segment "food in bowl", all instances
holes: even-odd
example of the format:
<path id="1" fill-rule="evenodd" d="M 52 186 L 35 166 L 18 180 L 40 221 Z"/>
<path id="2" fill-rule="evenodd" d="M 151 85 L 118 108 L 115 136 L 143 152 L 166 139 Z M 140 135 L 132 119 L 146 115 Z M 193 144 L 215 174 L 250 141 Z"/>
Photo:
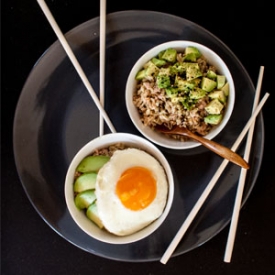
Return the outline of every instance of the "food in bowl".
<path id="1" fill-rule="evenodd" d="M 225 76 L 220 74 L 215 66 L 211 65 L 208 61 L 201 53 L 197 47 L 192 46 L 188 46 L 183 50 L 179 51 L 174 48 L 168 48 L 159 52 L 158 55 L 150 59 L 136 75 L 137 84 L 137 88 L 133 96 L 134 105 L 138 108 L 141 120 L 144 124 L 154 128 L 155 125 L 163 125 L 170 129 L 176 126 L 188 128 L 191 131 L 202 136 L 207 135 L 213 126 L 219 124 L 222 120 L 229 93 L 229 85 Z M 178 135 L 169 135 L 175 138 L 185 141 L 188 138 Z"/>
<path id="2" fill-rule="evenodd" d="M 131 71 L 127 80 L 126 89 L 126 104 L 129 115 L 136 127 L 141 133 L 152 141 L 165 147 L 177 149 L 186 149 L 199 146 L 199 143 L 181 135 L 162 134 L 155 129 L 155 126 L 161 125 L 171 129 L 175 126 L 187 128 L 194 133 L 209 139 L 214 138 L 223 128 L 229 119 L 233 109 L 235 97 L 235 90 L 233 80 L 230 72 L 223 60 L 214 52 L 205 46 L 191 41 L 171 41 L 156 46 L 147 52 L 136 62 Z"/>
<path id="3" fill-rule="evenodd" d="M 150 234 L 160 226 L 169 212 L 172 203 L 173 193 L 173 177 L 168 163 L 162 154 L 154 145 L 140 137 L 129 134 L 117 133 L 102 136 L 97 138 L 83 147 L 70 164 L 66 178 L 65 187 L 65 195 L 67 204 L 70 212 L 75 221 L 85 232 L 94 237 L 105 242 L 114 243 L 127 243 L 135 241 L 145 237 Z"/>
<path id="4" fill-rule="evenodd" d="M 159 217 L 162 213 L 166 203 L 168 191 L 167 179 L 163 168 L 157 160 L 145 151 L 135 148 L 123 148 L 124 146 L 120 144 L 115 144 L 90 156 L 85 157 L 78 166 L 76 170 L 76 179 L 74 183 L 74 190 L 79 191 L 79 182 L 83 182 L 81 191 L 76 193 L 75 202 L 77 207 L 86 211 L 87 217 L 97 224 L 100 228 L 104 228 L 114 234 L 121 236 L 131 234 L 143 228 Z M 82 188 L 85 184 L 87 188 Z"/>

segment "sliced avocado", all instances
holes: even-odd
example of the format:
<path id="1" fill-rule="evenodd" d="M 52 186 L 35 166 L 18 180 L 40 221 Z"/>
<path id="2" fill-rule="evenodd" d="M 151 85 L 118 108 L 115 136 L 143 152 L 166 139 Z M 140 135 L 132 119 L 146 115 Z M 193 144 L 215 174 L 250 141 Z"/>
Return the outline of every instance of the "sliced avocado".
<path id="1" fill-rule="evenodd" d="M 214 99 L 208 103 L 208 104 L 205 108 L 206 111 L 210 114 L 220 114 L 222 110 L 224 107 L 224 106 L 218 99 Z"/>
<path id="2" fill-rule="evenodd" d="M 224 75 L 217 75 L 217 80 L 216 78 L 217 84 L 217 89 L 220 89 L 225 85 L 226 79 Z"/>
<path id="3" fill-rule="evenodd" d="M 89 173 L 85 173 L 79 176 L 74 183 L 74 192 L 79 193 L 86 190 L 90 189 L 94 189 L 96 181 L 97 173 L 93 172 Z"/>
<path id="4" fill-rule="evenodd" d="M 227 99 L 223 91 L 221 90 L 218 90 L 211 92 L 207 95 L 212 99 L 216 99 L 215 98 L 222 102 L 222 103 L 226 103 Z"/>
<path id="5" fill-rule="evenodd" d="M 96 201 L 94 203 L 90 204 L 88 208 L 87 209 L 86 214 L 88 218 L 92 221 L 93 221 L 101 230 L 104 226 L 100 218 L 99 218 L 97 206 Z"/>
<path id="6" fill-rule="evenodd" d="M 186 72 L 186 79 L 189 81 L 202 76 L 202 72 L 201 71 L 198 63 L 189 63 L 191 64 L 187 67 Z"/>
<path id="7" fill-rule="evenodd" d="M 90 204 L 91 204 L 95 201 L 96 197 L 95 192 L 94 190 L 87 190 L 77 194 L 74 200 L 75 204 L 78 209 L 83 209 L 88 208 Z"/>
<path id="8" fill-rule="evenodd" d="M 229 84 L 227 81 L 225 84 L 221 89 L 224 93 L 226 97 L 227 96 L 228 98 L 229 92 Z"/>
<path id="9" fill-rule="evenodd" d="M 78 171 L 82 173 L 93 172 L 97 172 L 105 163 L 109 161 L 110 157 L 109 156 L 99 155 L 97 156 L 88 156 L 83 159 L 80 163 L 76 169 Z"/>
<path id="10" fill-rule="evenodd" d="M 174 63 L 176 62 L 177 55 L 177 51 L 176 50 L 172 48 L 169 48 L 165 50 L 161 57 L 161 59 L 163 59 L 169 62 Z"/>
<path id="11" fill-rule="evenodd" d="M 189 97 L 192 99 L 199 99 L 205 97 L 205 96 L 207 92 L 205 90 L 198 88 L 194 88 L 196 89 L 191 90 L 189 94 Z"/>
<path id="12" fill-rule="evenodd" d="M 206 116 L 204 119 L 205 123 L 213 125 L 218 125 L 221 121 L 223 117 L 222 114 L 216 114 L 218 115 L 213 114 Z"/>
<path id="13" fill-rule="evenodd" d="M 217 82 L 209 78 L 205 77 L 203 77 L 201 83 L 201 88 L 206 91 L 209 92 L 211 92 L 215 87 L 216 89 Z"/>

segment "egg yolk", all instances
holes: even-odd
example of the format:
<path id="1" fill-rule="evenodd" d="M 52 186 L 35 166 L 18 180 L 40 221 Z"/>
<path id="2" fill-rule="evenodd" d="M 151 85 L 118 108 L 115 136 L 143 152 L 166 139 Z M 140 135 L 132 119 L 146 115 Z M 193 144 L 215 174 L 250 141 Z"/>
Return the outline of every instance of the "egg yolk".
<path id="1" fill-rule="evenodd" d="M 146 168 L 142 167 L 131 167 L 123 172 L 120 178 L 117 183 L 116 188 L 116 192 L 120 200 L 125 207 L 131 210 L 137 211 L 146 208 L 154 199 L 156 195 L 156 181 L 151 171 Z"/>

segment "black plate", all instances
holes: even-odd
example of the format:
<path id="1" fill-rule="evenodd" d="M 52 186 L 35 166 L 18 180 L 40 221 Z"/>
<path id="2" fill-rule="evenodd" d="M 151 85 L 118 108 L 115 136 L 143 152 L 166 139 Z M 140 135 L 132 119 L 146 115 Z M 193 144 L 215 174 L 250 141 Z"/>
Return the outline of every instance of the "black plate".
<path id="1" fill-rule="evenodd" d="M 166 156 L 172 167 L 175 179 L 175 198 L 170 214 L 159 230 L 143 240 L 133 244 L 121 245 L 109 245 L 93 239 L 81 231 L 71 218 L 65 204 L 64 193 L 64 182 L 67 168 L 74 155 L 85 143 L 98 136 L 99 122 L 99 114 L 95 105 L 59 42 L 57 40 L 41 57 L 35 65 L 24 86 L 17 106 L 14 123 L 14 152 L 18 172 L 27 195 L 36 210 L 46 223 L 61 236 L 76 246 L 91 253 L 114 260 L 139 262 L 159 260 L 193 206 L 221 163 L 221 158 L 203 147 L 182 151 L 176 151 L 159 147 Z M 231 148 L 251 114 L 255 91 L 252 81 L 242 64 L 225 44 L 205 29 L 185 19 L 162 13 L 146 11 L 123 11 L 107 15 L 106 60 L 106 83 L 105 108 L 117 131 L 133 133 L 139 135 L 126 112 L 124 95 L 126 80 L 132 66 L 143 53 L 155 45 L 171 40 L 190 40 L 204 44 L 219 54 L 225 61 L 231 70 L 236 88 L 236 104 L 231 118 L 225 129 L 215 140 Z M 230 220 L 240 171 L 239 167 L 230 163 L 224 172 L 174 253 L 173 256 L 185 253 L 201 245 L 212 238 L 224 228 Z M 95 18 L 78 26 L 66 34 L 67 39 L 95 90 L 99 89 L 99 18 Z M 247 199 L 257 178 L 261 163 L 264 143 L 264 130 L 262 114 L 257 119 L 251 153 L 251 168 L 248 172 L 243 198 L 243 204 Z M 244 141 L 239 149 L 239 154 L 243 153 Z M 110 130 L 106 126 L 106 134 Z"/>

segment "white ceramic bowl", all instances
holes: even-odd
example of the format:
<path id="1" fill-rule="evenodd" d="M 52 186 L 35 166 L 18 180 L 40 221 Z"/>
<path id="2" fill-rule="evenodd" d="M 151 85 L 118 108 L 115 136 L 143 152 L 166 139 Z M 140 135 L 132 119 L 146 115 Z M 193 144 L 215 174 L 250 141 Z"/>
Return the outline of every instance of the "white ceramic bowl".
<path id="1" fill-rule="evenodd" d="M 65 198 L 68 209 L 73 219 L 80 228 L 93 238 L 106 243 L 119 244 L 123 244 L 135 242 L 144 238 L 151 234 L 160 227 L 166 218 L 171 208 L 174 195 L 174 183 L 172 171 L 167 160 L 158 148 L 153 144 L 144 138 L 132 134 L 124 133 L 113 133 L 111 134 L 107 134 L 94 139 L 81 148 L 70 163 L 65 180 Z M 168 186 L 168 194 L 166 206 L 162 214 L 159 218 L 143 229 L 130 235 L 124 236 L 117 236 L 102 229 L 101 229 L 86 217 L 85 212 L 77 209 L 74 202 L 74 193 L 73 188 L 75 169 L 83 158 L 89 155 L 97 149 L 105 148 L 112 144 L 116 144 L 117 143 L 122 143 L 146 151 L 157 159 L 164 168 L 167 176 Z"/>
<path id="2" fill-rule="evenodd" d="M 154 57 L 158 55 L 158 53 L 169 48 L 174 48 L 179 51 L 183 51 L 188 46 L 193 46 L 198 48 L 202 55 L 206 57 L 208 63 L 215 66 L 220 74 L 225 75 L 226 79 L 229 84 L 230 90 L 227 104 L 222 122 L 218 125 L 213 127 L 210 132 L 206 135 L 204 137 L 211 140 L 219 134 L 225 126 L 230 118 L 234 107 L 235 97 L 235 87 L 231 73 L 224 61 L 211 49 L 201 44 L 190 41 L 178 41 L 172 41 L 163 43 L 152 48 L 141 56 L 134 65 L 128 77 L 126 85 L 126 92 L 125 97 L 127 110 L 132 121 L 136 128 L 147 138 L 156 144 L 167 148 L 176 149 L 188 149 L 196 147 L 202 144 L 192 140 L 183 142 L 170 138 L 153 130 L 148 126 L 144 125 L 141 120 L 137 109 L 133 102 L 133 95 L 136 89 L 137 82 L 135 78 L 136 74 L 141 70 L 144 64 Z"/>

